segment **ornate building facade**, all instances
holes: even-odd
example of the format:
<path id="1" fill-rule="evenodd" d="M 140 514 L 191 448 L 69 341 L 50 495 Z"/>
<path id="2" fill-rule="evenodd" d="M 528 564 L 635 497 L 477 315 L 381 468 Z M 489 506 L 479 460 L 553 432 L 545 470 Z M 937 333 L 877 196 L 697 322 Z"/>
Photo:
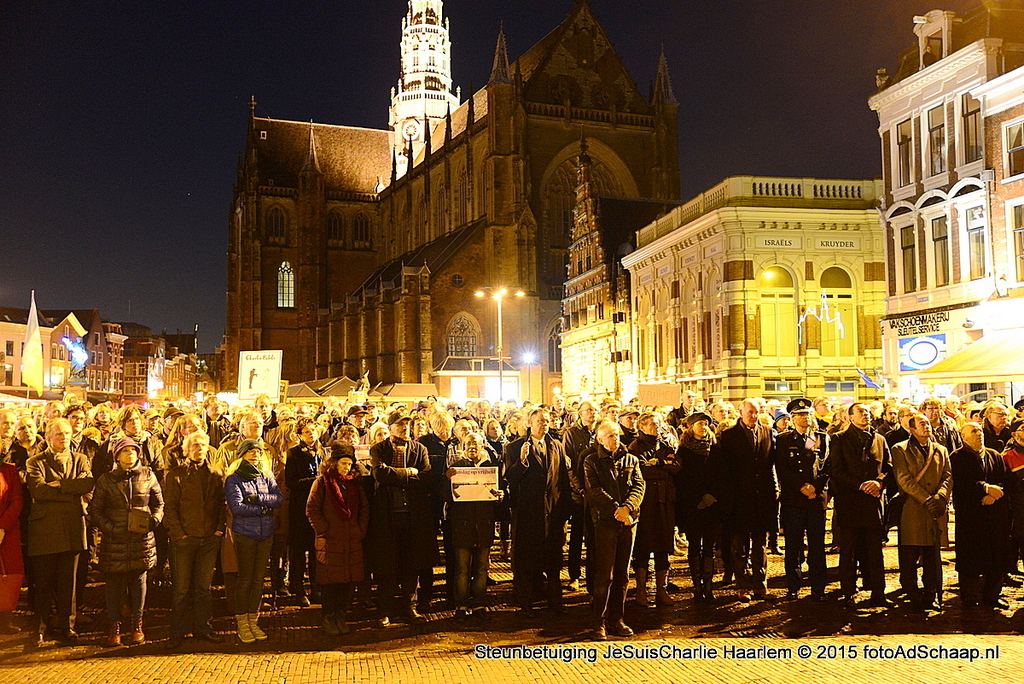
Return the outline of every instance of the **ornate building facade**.
<path id="1" fill-rule="evenodd" d="M 634 326 L 633 375 L 625 380 L 624 396 L 633 396 L 639 383 L 672 384 L 710 398 L 734 401 L 753 396 L 783 399 L 820 394 L 850 397 L 873 397 L 878 393 L 864 381 L 879 376 L 881 361 L 880 320 L 886 288 L 881 239 L 875 206 L 880 189 L 879 181 L 741 176 L 728 178 L 638 231 L 636 250 L 621 259 L 631 281 L 631 316 Z"/>
<path id="2" fill-rule="evenodd" d="M 885 370 L 895 394 L 920 398 L 930 393 L 984 396 L 996 391 L 1015 398 L 1024 393 L 1024 363 L 1011 373 L 1010 359 L 1020 357 L 1017 346 L 1024 318 L 1024 3 L 1019 0 L 989 0 L 962 16 L 939 9 L 912 19 L 915 38 L 892 75 L 880 69 L 876 78 L 878 90 L 868 101 L 878 116 L 884 190 L 880 201 L 888 285 L 883 333 Z M 986 365 L 977 362 L 986 356 L 999 361 Z"/>
<path id="3" fill-rule="evenodd" d="M 496 373 L 496 308 L 491 300 L 473 297 L 478 288 L 502 286 L 527 293 L 505 307 L 503 357 L 516 368 L 527 355 L 537 359 L 529 394 L 548 397 L 561 380 L 561 312 L 577 189 L 577 158 L 581 129 L 586 131 L 593 179 L 603 197 L 672 200 L 678 198 L 677 105 L 641 95 L 586 1 L 576 0 L 565 21 L 514 61 L 509 60 L 504 34 L 498 36 L 488 84 L 461 101 L 459 88 L 452 90 L 449 31 L 441 0 L 411 0 L 402 27 L 402 77 L 393 95 L 388 129 L 376 130 L 257 117 L 252 106 L 244 156 L 239 165 L 229 227 L 226 351 L 227 387 L 232 385 L 240 349 L 285 349 L 283 378 L 293 381 L 338 375 L 357 377 L 368 370 L 372 383 L 435 382 L 441 395 L 456 394 L 467 373 Z M 655 82 L 669 82 L 665 59 L 656 68 Z"/>

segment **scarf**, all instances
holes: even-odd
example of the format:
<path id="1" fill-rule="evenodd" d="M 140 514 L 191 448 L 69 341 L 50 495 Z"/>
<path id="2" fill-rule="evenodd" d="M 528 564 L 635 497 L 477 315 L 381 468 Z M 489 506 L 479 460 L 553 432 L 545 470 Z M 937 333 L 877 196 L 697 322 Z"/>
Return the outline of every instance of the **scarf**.
<path id="1" fill-rule="evenodd" d="M 682 446 L 687 449 L 696 453 L 705 458 L 709 455 L 711 444 L 710 434 L 706 435 L 704 439 L 699 439 L 690 432 L 686 432 L 682 441 Z"/>
<path id="2" fill-rule="evenodd" d="M 343 492 L 343 483 L 350 485 L 354 484 L 355 474 L 351 473 L 343 477 L 334 468 L 324 474 L 323 478 L 327 491 L 327 497 L 331 502 L 339 516 L 344 520 L 351 520 L 358 517 L 362 503 L 358 486 L 346 486 Z M 346 500 L 346 493 L 350 495 Z"/>
<path id="3" fill-rule="evenodd" d="M 248 461 L 243 459 L 235 473 L 239 478 L 245 481 L 250 481 L 263 476 L 262 472 L 253 464 Z"/>

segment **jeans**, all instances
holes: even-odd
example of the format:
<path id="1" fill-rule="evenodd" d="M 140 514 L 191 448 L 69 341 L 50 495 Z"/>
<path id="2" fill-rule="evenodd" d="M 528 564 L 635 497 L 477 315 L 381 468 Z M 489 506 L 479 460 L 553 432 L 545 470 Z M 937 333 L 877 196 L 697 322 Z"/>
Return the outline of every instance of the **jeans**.
<path id="1" fill-rule="evenodd" d="M 75 598 L 76 590 L 75 575 L 79 556 L 78 552 L 70 551 L 58 553 L 34 556 L 30 557 L 30 565 L 35 585 L 32 601 L 36 618 L 42 623 L 49 617 L 51 605 L 55 604 L 57 620 L 55 627 L 62 630 L 70 629 L 73 625 L 72 620 L 75 615 Z"/>
<path id="2" fill-rule="evenodd" d="M 691 524 L 685 530 L 688 546 L 688 564 L 690 575 L 695 585 L 699 582 L 704 582 L 710 587 L 715 569 L 715 547 L 721 543 L 721 526 L 714 522 L 707 522 L 703 524 Z"/>
<path id="3" fill-rule="evenodd" d="M 273 542 L 273 537 L 262 540 L 257 540 L 235 533 L 233 537 L 238 567 L 238 575 L 235 594 L 235 609 L 237 614 L 248 614 L 260 612 L 266 568 Z"/>
<path id="4" fill-rule="evenodd" d="M 489 548 L 456 548 L 454 574 L 455 578 L 454 599 L 456 606 L 468 608 L 481 603 L 486 591 L 489 562 Z"/>
<path id="5" fill-rule="evenodd" d="M 593 567 L 594 577 L 593 611 L 595 619 L 603 624 L 620 622 L 623 617 L 628 582 L 630 561 L 637 526 L 603 523 L 594 525 Z"/>
<path id="6" fill-rule="evenodd" d="M 807 542 L 807 559 L 811 590 L 816 593 L 824 593 L 826 585 L 826 560 L 824 544 L 825 532 L 825 510 L 820 505 L 783 506 L 781 511 L 782 527 L 786 537 L 785 563 L 787 586 L 790 591 L 797 591 L 801 585 L 801 565 L 803 561 L 805 533 Z"/>
<path id="7" fill-rule="evenodd" d="M 132 621 L 138 621 L 142 619 L 146 595 L 146 571 L 134 571 L 122 573 L 104 573 L 106 606 L 110 623 L 120 623 L 122 618 L 121 609 L 127 596 Z"/>
<path id="8" fill-rule="evenodd" d="M 173 591 L 171 625 L 172 636 L 181 637 L 186 633 L 202 634 L 210 631 L 209 621 L 211 617 L 211 595 L 210 591 L 215 563 L 222 539 L 219 535 L 208 537 L 186 537 L 185 539 L 173 541 L 171 546 Z"/>
<path id="9" fill-rule="evenodd" d="M 413 605 L 419 571 L 415 564 L 403 561 L 402 552 L 394 553 L 394 562 L 391 567 L 376 568 L 374 573 L 378 575 L 379 607 L 382 615 L 397 616 L 400 611 L 406 610 Z M 408 513 L 392 512 L 392 526 L 393 542 L 397 550 L 413 548 L 413 534 L 411 517 Z"/>
<path id="10" fill-rule="evenodd" d="M 731 547 L 736 584 L 738 589 L 762 593 L 767 591 L 766 575 L 767 571 L 767 562 L 766 547 L 768 531 L 741 531 L 734 529 L 732 534 Z"/>

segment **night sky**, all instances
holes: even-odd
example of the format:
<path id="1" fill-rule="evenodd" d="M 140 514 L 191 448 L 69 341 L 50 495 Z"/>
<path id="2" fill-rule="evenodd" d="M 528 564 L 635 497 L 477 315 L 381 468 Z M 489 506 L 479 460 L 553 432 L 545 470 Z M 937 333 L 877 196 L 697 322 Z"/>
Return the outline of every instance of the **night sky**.
<path id="1" fill-rule="evenodd" d="M 400 27 L 405 0 L 289 2 L 269 0 L 178 2 L 6 0 L 0 9 L 0 305 L 26 307 L 33 287 L 41 308 L 98 307 L 107 319 L 136 321 L 171 332 L 199 324 L 202 351 L 210 351 L 221 339 L 224 324 L 226 227 L 237 158 L 243 147 L 249 96 L 255 94 L 260 116 L 385 128 L 391 88 L 398 76 Z M 680 107 L 680 154 L 684 199 L 730 175 L 746 173 L 833 177 L 879 176 L 877 120 L 866 104 L 879 65 L 895 71 L 898 53 L 915 42 L 911 17 L 937 7 L 962 12 L 979 4 L 973 0 L 747 0 L 592 0 L 591 5 L 645 96 L 663 43 Z M 465 91 L 487 81 L 498 24 L 503 20 L 513 60 L 562 21 L 573 0 L 448 0 L 444 8 L 451 21 L 454 81 Z"/>

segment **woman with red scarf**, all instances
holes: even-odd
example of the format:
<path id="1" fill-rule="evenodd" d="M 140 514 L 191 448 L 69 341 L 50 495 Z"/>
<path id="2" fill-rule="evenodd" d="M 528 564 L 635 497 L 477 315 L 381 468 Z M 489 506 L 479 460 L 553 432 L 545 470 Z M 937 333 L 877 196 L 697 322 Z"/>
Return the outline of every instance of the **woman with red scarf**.
<path id="1" fill-rule="evenodd" d="M 351 603 L 353 586 L 364 579 L 363 539 L 366 534 L 369 518 L 369 506 L 359 481 L 362 473 L 351 446 L 335 443 L 319 477 L 313 483 L 306 507 L 306 514 L 314 531 L 317 562 L 317 580 L 321 587 L 322 611 L 322 625 L 326 635 L 335 636 L 349 632 L 346 614 Z"/>

